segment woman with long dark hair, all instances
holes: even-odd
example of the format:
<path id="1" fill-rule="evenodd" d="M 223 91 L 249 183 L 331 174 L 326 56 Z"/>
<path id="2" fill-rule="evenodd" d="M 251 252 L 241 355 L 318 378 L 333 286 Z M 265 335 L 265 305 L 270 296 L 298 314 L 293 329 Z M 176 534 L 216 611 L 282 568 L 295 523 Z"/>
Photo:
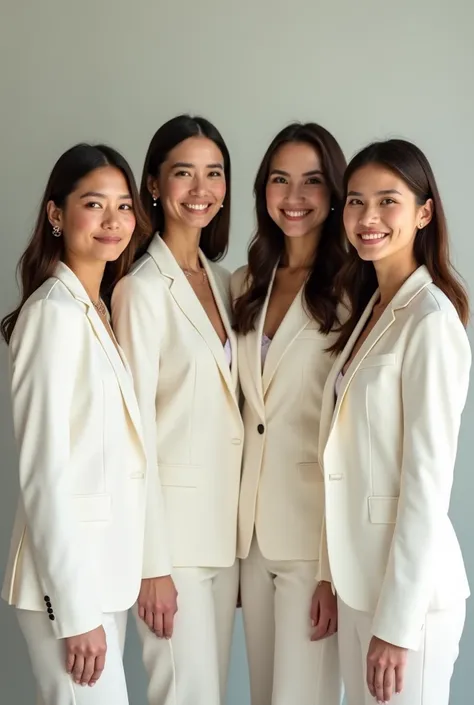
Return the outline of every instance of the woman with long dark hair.
<path id="1" fill-rule="evenodd" d="M 33 236 L 20 261 L 22 296 L 20 305 L 2 321 L 1 331 L 10 349 L 14 430 L 19 452 L 19 469 L 21 493 L 2 596 L 15 607 L 25 639 L 43 705 L 127 705 L 128 700 L 122 660 L 127 610 L 136 602 L 142 577 L 157 576 L 155 540 L 160 519 L 155 513 L 153 526 L 145 525 L 148 473 L 139 410 L 129 369 L 113 333 L 103 298 L 130 266 L 136 249 L 147 236 L 148 226 L 130 168 L 121 155 L 109 147 L 78 144 L 59 158 L 46 186 Z"/>
<path id="2" fill-rule="evenodd" d="M 345 177 L 344 223 L 351 254 L 338 282 L 349 303 L 350 314 L 332 348 L 339 355 L 326 383 L 321 420 L 320 449 L 326 489 L 326 525 L 323 534 L 323 578 L 331 580 L 338 596 L 340 660 L 349 705 L 390 701 L 395 692 L 398 705 L 447 705 L 452 673 L 465 620 L 465 601 L 469 591 L 461 550 L 448 515 L 459 428 L 468 389 L 471 352 L 465 329 L 469 315 L 467 295 L 450 262 L 446 219 L 434 176 L 426 157 L 415 145 L 399 139 L 369 145 L 350 161 Z"/>
<path id="3" fill-rule="evenodd" d="M 113 326 L 131 364 L 146 435 L 150 466 L 158 467 L 165 501 L 172 566 L 171 576 L 166 563 L 159 580 L 144 581 L 138 602 L 139 630 L 143 643 L 144 662 L 150 678 L 149 705 L 219 705 L 224 702 L 238 585 L 238 564 L 236 560 L 236 530 L 243 434 L 237 391 L 237 347 L 232 325 L 228 272 L 215 263 L 227 252 L 230 206 L 230 158 L 224 140 L 215 127 L 203 118 L 180 115 L 161 126 L 151 141 L 145 161 L 140 195 L 155 232 L 144 254 L 115 290 L 112 301 Z M 162 555 L 167 556 L 168 542 L 163 540 Z"/>
<path id="4" fill-rule="evenodd" d="M 257 230 L 249 250 L 248 265 L 234 273 L 232 289 L 235 300 L 235 326 L 239 336 L 239 371 L 244 400 L 243 412 L 245 437 L 238 531 L 238 555 L 241 559 L 241 595 L 250 674 L 252 705 L 339 705 L 341 688 L 338 666 L 336 633 L 337 625 L 336 602 L 329 583 L 317 583 L 320 538 L 323 516 L 323 478 L 318 463 L 318 433 L 323 387 L 332 363 L 328 349 L 334 342 L 341 310 L 333 285 L 345 257 L 340 228 L 344 155 L 334 137 L 320 125 L 295 123 L 285 128 L 275 137 L 264 156 L 255 181 Z"/>

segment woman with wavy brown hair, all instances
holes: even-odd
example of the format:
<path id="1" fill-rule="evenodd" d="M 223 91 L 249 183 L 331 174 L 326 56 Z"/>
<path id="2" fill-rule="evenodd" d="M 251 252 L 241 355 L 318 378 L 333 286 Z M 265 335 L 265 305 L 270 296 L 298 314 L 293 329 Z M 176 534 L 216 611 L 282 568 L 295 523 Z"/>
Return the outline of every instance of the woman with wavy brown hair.
<path id="1" fill-rule="evenodd" d="M 329 583 L 317 584 L 320 535 L 323 517 L 324 482 L 318 462 L 318 432 L 323 387 L 333 360 L 327 350 L 334 342 L 341 308 L 334 292 L 334 280 L 345 259 L 340 229 L 344 156 L 334 137 L 320 125 L 295 123 L 285 128 L 274 138 L 263 159 L 254 184 L 258 228 L 249 250 L 248 265 L 235 273 L 231 284 L 235 303 L 235 326 L 239 336 L 239 373 L 244 397 L 243 414 L 245 431 L 244 454 L 239 511 L 238 552 L 241 561 L 241 596 L 251 682 L 252 705 L 339 705 L 341 692 L 335 634 L 337 627 L 336 602 Z"/>
<path id="2" fill-rule="evenodd" d="M 448 514 L 460 423 L 468 389 L 471 353 L 465 328 L 469 317 L 468 297 L 450 261 L 447 227 L 442 202 L 431 167 L 419 147 L 400 139 L 371 144 L 352 159 L 345 174 L 344 224 L 351 251 L 339 281 L 352 310 L 332 349 L 339 354 L 325 386 L 320 428 L 320 450 L 325 480 L 326 509 L 322 556 L 322 577 L 332 581 L 338 596 L 340 659 L 348 705 L 360 705 L 390 701 L 396 692 L 398 705 L 447 705 L 452 673 L 465 620 L 465 603 L 469 588 L 460 547 Z"/>
<path id="3" fill-rule="evenodd" d="M 2 595 L 14 607 L 26 642 L 42 705 L 127 705 L 128 699 L 122 660 L 127 612 L 138 597 L 141 579 L 159 575 L 156 545 L 160 516 L 150 526 L 146 509 L 149 478 L 140 415 L 130 370 L 114 335 L 103 299 L 132 263 L 136 249 L 146 238 L 148 227 L 130 167 L 120 154 L 108 146 L 79 144 L 64 153 L 55 164 L 47 184 L 32 237 L 20 261 L 21 302 L 14 311 L 3 319 L 1 329 L 10 353 L 12 410 L 18 453 L 20 496 Z"/>

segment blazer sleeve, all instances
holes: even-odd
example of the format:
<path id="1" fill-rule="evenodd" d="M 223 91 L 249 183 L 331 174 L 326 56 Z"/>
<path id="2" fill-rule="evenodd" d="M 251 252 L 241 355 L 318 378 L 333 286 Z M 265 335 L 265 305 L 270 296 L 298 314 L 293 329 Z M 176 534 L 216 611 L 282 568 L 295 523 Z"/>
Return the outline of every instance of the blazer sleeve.
<path id="1" fill-rule="evenodd" d="M 440 539 L 439 530 L 447 521 L 461 416 L 468 391 L 471 353 L 466 333 L 456 314 L 443 311 L 437 311 L 426 316 L 418 324 L 408 343 L 402 365 L 403 441 L 400 494 L 396 522 L 384 580 L 372 626 L 373 635 L 393 644 L 415 650 L 419 648 L 421 633 L 435 586 L 436 573 L 440 568 L 436 558 Z"/>
<path id="2" fill-rule="evenodd" d="M 102 613 L 95 569 L 90 563 L 87 550 L 80 538 L 72 504 L 72 490 L 68 468 L 70 462 L 71 410 L 74 404 L 74 391 L 81 372 L 85 326 L 85 315 L 75 307 L 47 299 L 28 304 L 20 314 L 10 344 L 12 383 L 12 403 L 14 428 L 19 454 L 19 473 L 21 497 L 24 508 L 29 539 L 32 545 L 36 571 L 46 601 L 51 601 L 51 625 L 56 637 L 61 638 L 85 633 L 102 625 Z"/>
<path id="3" fill-rule="evenodd" d="M 327 540 L 326 523 L 325 518 L 323 518 L 320 545 L 319 568 L 319 573 L 317 577 L 317 581 L 324 581 L 332 583 L 332 577 L 330 569 L 329 557 Z"/>
<path id="4" fill-rule="evenodd" d="M 172 566 L 170 554 L 164 502 L 157 459 L 156 420 L 156 398 L 159 376 L 160 344 L 160 334 L 163 324 L 156 312 L 156 305 L 145 285 L 137 277 L 127 276 L 120 281 L 114 291 L 112 299 L 112 318 L 114 331 L 131 368 L 144 431 L 148 470 L 147 475 L 147 500 L 144 545 L 143 578 L 150 578 L 170 575 Z"/>

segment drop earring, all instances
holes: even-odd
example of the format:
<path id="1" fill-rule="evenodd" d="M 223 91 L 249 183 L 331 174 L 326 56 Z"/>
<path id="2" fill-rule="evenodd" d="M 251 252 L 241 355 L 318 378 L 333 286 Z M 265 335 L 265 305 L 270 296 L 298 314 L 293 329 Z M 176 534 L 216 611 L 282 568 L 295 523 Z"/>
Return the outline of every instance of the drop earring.
<path id="1" fill-rule="evenodd" d="M 55 225 L 52 229 L 52 233 L 54 237 L 60 237 L 61 235 L 61 229 L 58 227 L 60 226 Z"/>
<path id="2" fill-rule="evenodd" d="M 157 207 L 157 202 L 158 200 L 156 196 L 154 194 L 153 197 L 153 207 Z"/>

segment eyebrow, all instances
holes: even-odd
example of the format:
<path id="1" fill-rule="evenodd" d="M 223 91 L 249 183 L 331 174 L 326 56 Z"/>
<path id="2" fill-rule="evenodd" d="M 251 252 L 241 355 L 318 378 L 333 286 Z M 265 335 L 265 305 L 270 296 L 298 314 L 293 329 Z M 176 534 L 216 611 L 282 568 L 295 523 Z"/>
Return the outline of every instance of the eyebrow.
<path id="1" fill-rule="evenodd" d="M 102 198 L 104 199 L 108 197 L 106 195 L 99 192 L 89 191 L 80 196 L 80 199 L 88 198 L 91 197 Z M 118 197 L 121 200 L 129 200 L 132 198 L 130 194 L 123 194 Z"/>
<path id="2" fill-rule="evenodd" d="M 194 164 L 190 163 L 181 162 L 177 162 L 171 166 L 172 169 L 177 168 L 194 168 L 195 166 Z M 224 166 L 220 163 L 212 163 L 214 164 L 209 164 L 205 167 L 208 168 L 214 168 L 214 169 L 218 168 L 223 170 Z"/>
<path id="3" fill-rule="evenodd" d="M 319 175 L 323 175 L 323 172 L 320 170 L 312 170 L 301 174 L 306 177 L 309 176 Z M 277 169 L 273 169 L 270 174 L 276 174 L 284 176 L 289 176 L 291 175 L 287 172 L 282 170 Z"/>
<path id="4" fill-rule="evenodd" d="M 401 192 L 395 189 L 384 189 L 386 190 L 381 190 L 376 192 L 376 195 L 384 195 L 397 194 L 401 196 L 402 196 Z M 354 191 L 349 191 L 347 195 L 348 196 L 352 196 L 361 197 L 364 195 L 360 192 Z"/>

